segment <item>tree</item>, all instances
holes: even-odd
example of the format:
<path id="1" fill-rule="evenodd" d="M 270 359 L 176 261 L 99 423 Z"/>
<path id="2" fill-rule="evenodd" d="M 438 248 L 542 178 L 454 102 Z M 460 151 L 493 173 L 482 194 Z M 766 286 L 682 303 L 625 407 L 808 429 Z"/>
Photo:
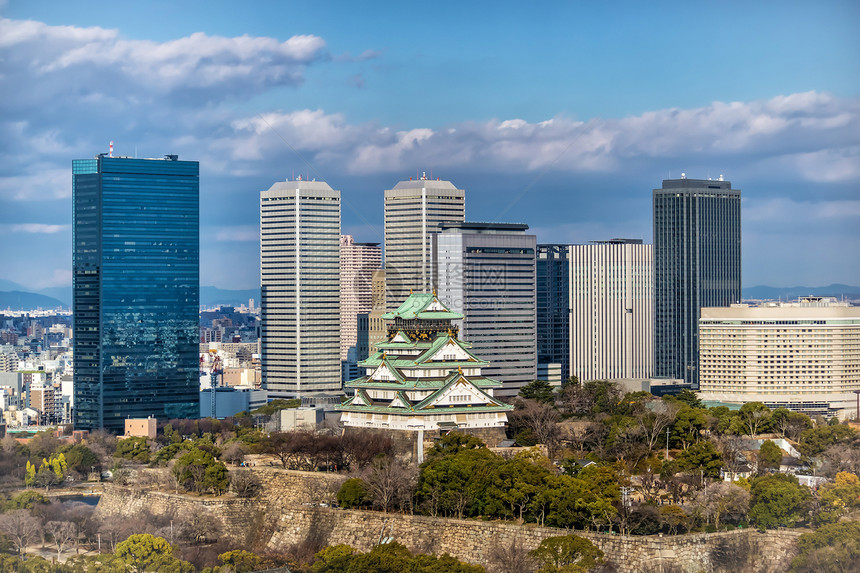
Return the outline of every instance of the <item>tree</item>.
<path id="1" fill-rule="evenodd" d="M 524 546 L 521 538 L 517 537 L 503 537 L 505 538 L 495 540 L 489 548 L 487 559 L 488 570 L 494 573 L 530 573 L 535 571 L 537 567 L 537 562 L 529 555 L 529 551 Z"/>
<path id="2" fill-rule="evenodd" d="M 558 572 L 573 573 L 583 573 L 604 562 L 604 553 L 587 539 L 574 535 L 566 535 L 567 536 L 550 537 L 543 540 L 538 547 L 530 552 L 530 556 L 543 565 L 540 571 L 548 573 Z"/>
<path id="3" fill-rule="evenodd" d="M 812 422 L 809 416 L 799 412 L 795 412 L 784 408 L 777 408 L 771 413 L 772 426 L 779 434 L 781 438 L 797 441 L 803 431 L 812 428 Z"/>
<path id="4" fill-rule="evenodd" d="M 232 550 L 218 555 L 218 559 L 225 565 L 231 566 L 236 573 L 245 573 L 260 570 L 263 565 L 263 561 L 261 557 L 253 553 L 243 550 Z"/>
<path id="5" fill-rule="evenodd" d="M 190 563 L 180 560 L 175 557 L 176 548 L 161 537 L 156 537 L 150 534 L 133 534 L 124 541 L 118 544 L 116 549 L 115 554 L 135 572 L 140 573 L 148 571 L 170 571 L 176 573 L 195 573 L 195 568 Z"/>
<path id="6" fill-rule="evenodd" d="M 244 460 L 246 452 L 246 447 L 242 445 L 242 443 L 238 441 L 232 441 L 223 448 L 221 458 L 234 465 L 241 463 Z"/>
<path id="7" fill-rule="evenodd" d="M 365 470 L 363 480 L 367 487 L 367 493 L 376 505 L 386 512 L 398 505 L 404 507 L 410 505 L 416 479 L 415 473 L 409 468 L 404 466 L 394 459 L 387 456 L 380 456 Z"/>
<path id="8" fill-rule="evenodd" d="M 80 478 L 85 478 L 96 468 L 99 472 L 101 469 L 101 461 L 94 451 L 83 444 L 76 444 L 61 449 L 69 469 L 73 471 Z"/>
<path id="9" fill-rule="evenodd" d="M 830 447 L 836 444 L 849 441 L 858 435 L 857 431 L 850 427 L 845 425 L 839 425 L 835 426 L 821 426 L 811 429 L 803 431 L 800 436 L 800 440 L 798 448 L 802 455 L 808 457 L 813 457 L 822 453 Z"/>
<path id="10" fill-rule="evenodd" d="M 77 538 L 78 530 L 74 523 L 67 521 L 48 521 L 45 525 L 45 531 L 50 534 L 57 549 L 59 558 L 64 548 Z"/>
<path id="11" fill-rule="evenodd" d="M 119 441 L 116 446 L 115 455 L 117 457 L 141 463 L 149 463 L 150 459 L 150 450 L 147 438 L 143 437 L 126 437 Z"/>
<path id="12" fill-rule="evenodd" d="M 842 514 L 860 506 L 860 480 L 857 475 L 847 472 L 838 472 L 833 482 L 821 486 L 816 494 L 820 505 L 816 517 L 816 523 L 828 523 L 837 521 Z"/>
<path id="13" fill-rule="evenodd" d="M 792 562 L 790 571 L 794 573 L 816 573 L 823 572 L 848 573 L 860 570 L 860 521 L 844 521 L 837 523 L 823 526 L 814 532 L 802 534 L 798 539 L 797 544 L 800 553 Z"/>
<path id="14" fill-rule="evenodd" d="M 252 498 L 257 496 L 262 488 L 262 484 L 259 478 L 250 470 L 238 470 L 230 472 L 230 485 L 238 497 L 245 498 Z"/>
<path id="15" fill-rule="evenodd" d="M 698 493 L 691 504 L 694 514 L 704 518 L 707 523 L 713 522 L 715 527 L 719 528 L 721 520 L 737 522 L 746 516 L 749 509 L 750 495 L 746 490 L 730 482 L 721 481 L 709 486 Z"/>
<path id="16" fill-rule="evenodd" d="M 748 402 L 741 406 L 738 417 L 738 422 L 741 432 L 755 437 L 759 433 L 769 427 L 771 416 L 770 410 L 767 406 L 760 402 Z"/>
<path id="17" fill-rule="evenodd" d="M 759 472 L 763 469 L 778 469 L 780 465 L 783 455 L 782 449 L 770 440 L 765 440 L 761 445 L 758 454 L 758 458 Z"/>
<path id="18" fill-rule="evenodd" d="M 678 447 L 682 449 L 686 449 L 691 445 L 700 441 L 702 431 L 707 428 L 708 422 L 705 410 L 697 408 L 686 407 L 682 407 L 678 412 L 671 426 L 670 436 L 673 447 Z"/>
<path id="19" fill-rule="evenodd" d="M 535 380 L 522 387 L 519 393 L 520 397 L 527 400 L 532 400 L 542 404 L 553 405 L 555 401 L 555 395 L 554 390 L 547 381 L 541 380 Z"/>
<path id="20" fill-rule="evenodd" d="M 173 474 L 180 485 L 187 490 L 202 493 L 212 491 L 218 496 L 226 491 L 229 483 L 226 466 L 215 459 L 211 453 L 195 447 L 191 450 L 177 459 L 173 469 Z"/>
<path id="21" fill-rule="evenodd" d="M 699 472 L 704 477 L 716 478 L 720 476 L 721 460 L 721 455 L 712 442 L 708 441 L 703 441 L 692 445 L 681 453 L 677 458 L 681 469 L 691 472 Z"/>
<path id="22" fill-rule="evenodd" d="M 337 494 L 337 500 L 339 505 L 344 508 L 349 509 L 363 505 L 368 501 L 368 491 L 366 483 L 361 478 L 350 478 L 343 483 Z"/>
<path id="23" fill-rule="evenodd" d="M 41 528 L 39 520 L 35 517 L 31 515 L 29 511 L 23 509 L 19 509 L 0 515 L 0 532 L 6 535 L 12 543 L 19 555 L 23 553 L 23 550 L 39 536 Z"/>
<path id="24" fill-rule="evenodd" d="M 752 499 L 749 514 L 750 519 L 762 530 L 781 526 L 786 527 L 793 527 L 805 518 L 811 498 L 810 492 L 807 487 L 800 485 L 796 477 L 792 475 L 778 473 L 758 477 L 753 480 L 751 486 Z"/>
<path id="25" fill-rule="evenodd" d="M 27 490 L 14 495 L 4 505 L 3 510 L 7 511 L 21 509 L 31 510 L 37 505 L 49 504 L 49 500 L 42 494 L 31 490 Z"/>
<path id="26" fill-rule="evenodd" d="M 677 533 L 679 528 L 683 528 L 688 529 L 688 518 L 687 514 L 681 506 L 677 505 L 663 505 L 659 507 L 658 512 L 661 525 L 667 529 L 669 534 L 673 535 Z"/>
<path id="27" fill-rule="evenodd" d="M 635 417 L 642 432 L 649 451 L 653 451 L 655 447 L 665 436 L 665 430 L 676 420 L 681 407 L 669 401 L 664 401 L 653 401 L 650 408 Z"/>
<path id="28" fill-rule="evenodd" d="M 557 422 L 559 421 L 559 414 L 553 406 L 531 400 L 518 400 L 514 411 L 509 414 L 512 426 L 524 427 L 531 431 L 539 443 L 546 445 L 552 450 L 557 440 L 558 434 Z"/>
<path id="29" fill-rule="evenodd" d="M 683 389 L 672 398 L 687 405 L 693 409 L 699 409 L 703 408 L 703 404 L 696 393 L 687 389 Z"/>

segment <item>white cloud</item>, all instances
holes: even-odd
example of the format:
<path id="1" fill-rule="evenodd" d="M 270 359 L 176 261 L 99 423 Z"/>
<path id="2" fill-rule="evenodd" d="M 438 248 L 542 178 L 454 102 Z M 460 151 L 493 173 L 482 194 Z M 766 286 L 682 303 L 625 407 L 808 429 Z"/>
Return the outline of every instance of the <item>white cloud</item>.
<path id="1" fill-rule="evenodd" d="M 221 226 L 216 229 L 214 237 L 215 241 L 224 242 L 238 242 L 259 241 L 259 230 L 258 226 L 243 225 L 241 226 Z"/>
<path id="2" fill-rule="evenodd" d="M 69 231 L 71 227 L 70 225 L 49 224 L 35 223 L 24 223 L 22 224 L 13 224 L 9 226 L 9 230 L 13 233 L 27 233 L 48 234 L 52 234 Z"/>

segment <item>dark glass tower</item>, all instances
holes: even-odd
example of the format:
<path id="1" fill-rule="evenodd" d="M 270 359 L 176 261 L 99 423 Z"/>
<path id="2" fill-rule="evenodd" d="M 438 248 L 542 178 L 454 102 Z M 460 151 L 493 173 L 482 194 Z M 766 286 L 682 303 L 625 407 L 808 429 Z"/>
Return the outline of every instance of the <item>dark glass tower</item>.
<path id="1" fill-rule="evenodd" d="M 537 292 L 537 350 L 539 363 L 561 363 L 562 380 L 566 381 L 570 374 L 570 289 L 569 270 L 570 264 L 569 253 L 570 247 L 566 245 L 545 244 L 537 246 L 536 270 L 537 276 L 536 286 Z"/>
<path id="2" fill-rule="evenodd" d="M 698 322 L 701 307 L 723 307 L 739 301 L 741 296 L 741 191 L 732 189 L 729 181 L 682 179 L 663 181 L 662 188 L 653 190 L 655 325 L 655 377 L 683 379 L 698 389 Z"/>
<path id="3" fill-rule="evenodd" d="M 194 161 L 181 161 L 173 154 L 161 159 L 138 159 L 101 155 L 94 159 L 73 161 L 74 388 L 75 426 L 80 429 L 104 428 L 122 432 L 125 419 L 151 416 L 161 418 L 189 418 L 199 416 L 198 306 L 199 302 L 199 164 Z"/>

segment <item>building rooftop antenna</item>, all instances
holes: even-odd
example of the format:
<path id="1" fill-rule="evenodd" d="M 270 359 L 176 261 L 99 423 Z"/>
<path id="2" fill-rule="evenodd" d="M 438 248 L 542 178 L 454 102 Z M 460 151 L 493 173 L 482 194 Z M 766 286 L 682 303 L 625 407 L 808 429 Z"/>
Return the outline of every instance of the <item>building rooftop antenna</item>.
<path id="1" fill-rule="evenodd" d="M 112 141 L 110 141 L 109 148 L 109 157 L 113 157 L 113 150 L 114 142 Z"/>

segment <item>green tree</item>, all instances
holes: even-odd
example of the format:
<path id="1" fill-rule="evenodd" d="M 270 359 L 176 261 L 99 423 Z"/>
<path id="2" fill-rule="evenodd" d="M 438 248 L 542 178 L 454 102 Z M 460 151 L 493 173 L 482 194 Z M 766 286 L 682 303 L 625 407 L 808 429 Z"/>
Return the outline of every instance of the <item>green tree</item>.
<path id="1" fill-rule="evenodd" d="M 150 450 L 147 438 L 143 437 L 127 437 L 119 441 L 116 448 L 115 455 L 117 457 L 141 463 L 149 463 L 150 459 Z"/>
<path id="2" fill-rule="evenodd" d="M 676 448 L 685 449 L 700 440 L 702 431 L 706 429 L 708 425 L 706 411 L 702 409 L 690 407 L 683 407 L 678 413 L 671 427 L 670 434 L 671 445 Z"/>
<path id="3" fill-rule="evenodd" d="M 699 409 L 703 408 L 703 404 L 696 393 L 690 390 L 686 389 L 682 389 L 679 393 L 673 396 L 674 399 L 686 404 L 690 407 L 694 409 Z"/>
<path id="4" fill-rule="evenodd" d="M 486 447 L 463 447 L 463 441 L 455 438 L 444 445 L 437 443 L 431 451 L 437 451 L 421 465 L 417 495 L 430 513 L 435 516 L 440 512 L 450 516 L 462 517 L 480 514 L 485 503 L 485 494 L 497 469 L 504 461 L 501 457 L 491 452 Z M 465 444 L 473 444 L 466 439 Z M 455 453 L 441 454 L 446 451 Z"/>
<path id="5" fill-rule="evenodd" d="M 2 506 L 2 511 L 12 511 L 18 509 L 22 509 L 31 510 L 38 505 L 44 505 L 49 503 L 49 499 L 40 493 L 31 490 L 27 490 L 14 495 L 6 502 Z"/>
<path id="6" fill-rule="evenodd" d="M 587 539 L 574 535 L 545 538 L 538 547 L 530 552 L 530 556 L 537 560 L 542 565 L 540 573 L 584 573 L 604 562 L 604 553 Z"/>
<path id="7" fill-rule="evenodd" d="M 101 462 L 98 456 L 89 448 L 83 444 L 75 444 L 61 449 L 69 469 L 75 472 L 78 476 L 85 477 L 95 468 L 99 471 L 101 470 Z"/>
<path id="8" fill-rule="evenodd" d="M 860 521 L 844 521 L 837 523 L 823 526 L 814 532 L 801 535 L 798 540 L 797 545 L 800 553 L 792 562 L 790 572 L 797 573 L 841 572 L 860 571 Z"/>
<path id="9" fill-rule="evenodd" d="M 251 552 L 243 550 L 233 550 L 217 555 L 222 564 L 232 567 L 235 573 L 244 573 L 256 571 L 262 569 L 263 561 L 261 557 Z"/>
<path id="10" fill-rule="evenodd" d="M 350 478 L 343 483 L 337 494 L 337 500 L 339 505 L 344 508 L 348 509 L 365 505 L 368 501 L 368 493 L 367 484 L 361 478 Z"/>
<path id="11" fill-rule="evenodd" d="M 315 560 L 310 569 L 311 573 L 347 573 L 351 562 L 355 554 L 355 549 L 347 545 L 340 544 L 327 547 L 318 552 L 315 556 Z"/>
<path id="12" fill-rule="evenodd" d="M 796 477 L 792 475 L 778 473 L 758 477 L 752 480 L 750 492 L 752 496 L 749 514 L 750 520 L 757 525 L 760 530 L 779 527 L 792 527 L 805 519 L 811 499 L 811 493 L 807 487 L 800 485 Z"/>
<path id="13" fill-rule="evenodd" d="M 803 431 L 800 436 L 800 440 L 798 448 L 802 455 L 808 457 L 816 456 L 824 452 L 829 447 L 835 444 L 849 441 L 857 435 L 857 431 L 850 427 L 845 425 L 839 425 L 835 426 L 821 426 L 811 429 Z"/>
<path id="14" fill-rule="evenodd" d="M 519 393 L 519 396 L 525 399 L 535 400 L 540 403 L 551 405 L 553 405 L 555 401 L 555 395 L 554 390 L 547 381 L 541 380 L 535 380 L 522 387 Z"/>
<path id="15" fill-rule="evenodd" d="M 176 573 L 195 573 L 195 567 L 189 563 L 175 557 L 176 547 L 163 538 L 154 536 L 150 534 L 135 534 L 130 536 L 124 541 L 117 544 L 115 555 L 130 567 L 133 572 L 140 573 L 150 571 Z"/>
<path id="16" fill-rule="evenodd" d="M 771 411 L 767 406 L 760 402 L 749 402 L 742 405 L 735 421 L 737 425 L 732 429 L 737 433 L 747 434 L 751 436 L 755 436 L 769 428 L 771 419 Z"/>
<path id="17" fill-rule="evenodd" d="M 187 490 L 202 493 L 211 491 L 217 495 L 223 494 L 227 489 L 229 484 L 228 473 L 225 465 L 221 462 L 216 460 L 212 453 L 195 447 L 177 459 L 173 468 L 173 473 L 178 483 Z"/>
<path id="18" fill-rule="evenodd" d="M 781 448 L 771 440 L 765 440 L 760 447 L 758 454 L 758 463 L 760 469 L 775 469 L 779 468 L 783 455 Z"/>
<path id="19" fill-rule="evenodd" d="M 677 460 L 680 468 L 691 473 L 701 473 L 702 477 L 719 478 L 722 460 L 720 453 L 712 442 L 708 441 L 703 441 L 692 445 L 679 454 Z"/>

